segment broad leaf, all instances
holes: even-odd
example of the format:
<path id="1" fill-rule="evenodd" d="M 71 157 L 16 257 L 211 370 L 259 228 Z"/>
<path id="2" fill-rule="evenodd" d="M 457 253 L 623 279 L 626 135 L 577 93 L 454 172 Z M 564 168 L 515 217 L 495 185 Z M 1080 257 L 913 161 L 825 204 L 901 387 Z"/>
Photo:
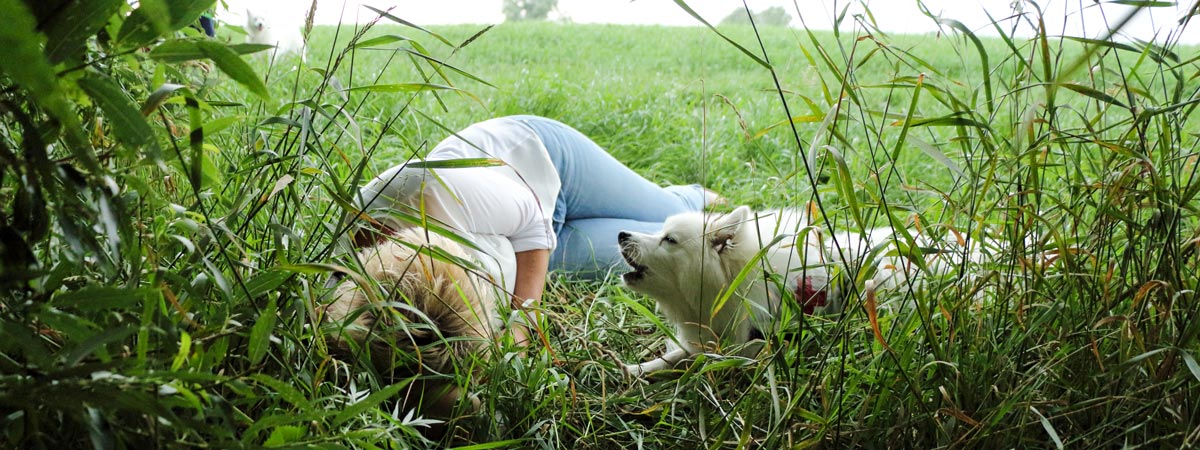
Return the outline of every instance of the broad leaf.
<path id="1" fill-rule="evenodd" d="M 262 80 L 254 71 L 235 51 L 220 43 L 209 41 L 198 41 L 197 45 L 204 54 L 215 63 L 220 70 L 264 100 L 270 100 L 270 93 Z"/>
<path id="2" fill-rule="evenodd" d="M 256 364 L 260 362 L 266 354 L 269 347 L 271 333 L 274 329 L 276 321 L 276 302 L 274 297 L 271 297 L 267 306 L 263 309 L 252 327 L 249 342 L 249 353 L 248 357 L 251 364 Z"/>
<path id="3" fill-rule="evenodd" d="M 133 149 L 149 148 L 151 157 L 155 160 L 161 160 L 161 151 L 155 138 L 155 134 L 125 90 L 109 77 L 99 72 L 89 72 L 86 76 L 78 80 L 79 85 L 96 103 L 103 111 L 117 139 L 123 144 Z"/>
<path id="4" fill-rule="evenodd" d="M 213 6 L 215 0 L 142 0 L 136 10 L 127 18 L 118 34 L 118 41 L 129 48 L 144 45 L 169 32 L 180 29 L 193 23 L 207 10 Z"/>
<path id="5" fill-rule="evenodd" d="M 48 39 L 45 52 L 51 63 L 58 63 L 81 52 L 85 47 L 87 39 L 95 35 L 108 21 L 111 16 L 117 12 L 122 4 L 122 0 L 87 0 L 66 2 L 60 10 L 54 12 L 49 22 L 43 24 L 42 28 Z"/>
<path id="6" fill-rule="evenodd" d="M 17 0 L 0 0 L 0 9 L 6 12 L 5 24 L 0 27 L 0 71 L 19 86 L 27 91 L 42 108 L 61 123 L 70 149 L 76 158 L 90 171 L 99 172 L 100 168 L 82 131 L 78 116 L 59 85 L 59 78 L 42 51 L 46 38 L 36 31 L 36 20 L 25 5 Z"/>

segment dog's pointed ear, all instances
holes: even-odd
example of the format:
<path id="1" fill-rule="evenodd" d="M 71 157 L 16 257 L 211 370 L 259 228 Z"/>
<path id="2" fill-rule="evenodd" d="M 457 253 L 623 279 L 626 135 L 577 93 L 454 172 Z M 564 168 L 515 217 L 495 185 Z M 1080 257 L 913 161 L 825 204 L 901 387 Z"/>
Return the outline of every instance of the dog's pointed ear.
<path id="1" fill-rule="evenodd" d="M 740 206 L 733 211 L 713 221 L 710 229 L 712 238 L 711 243 L 715 249 L 719 252 L 723 251 L 733 244 L 732 240 L 743 226 L 752 219 L 753 213 L 748 206 Z"/>

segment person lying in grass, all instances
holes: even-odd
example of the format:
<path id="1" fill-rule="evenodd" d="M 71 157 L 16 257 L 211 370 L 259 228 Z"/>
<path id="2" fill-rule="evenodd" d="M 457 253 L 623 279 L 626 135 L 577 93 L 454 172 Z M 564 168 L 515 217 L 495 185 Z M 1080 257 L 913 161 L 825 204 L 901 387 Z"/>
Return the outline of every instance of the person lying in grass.
<path id="1" fill-rule="evenodd" d="M 540 300 L 549 270 L 561 271 L 586 279 L 600 276 L 622 261 L 616 242 L 619 231 L 656 232 L 668 216 L 687 211 L 696 211 L 722 199 L 699 185 L 660 187 L 632 171 L 579 131 L 549 118 L 522 115 L 497 118 L 475 124 L 441 141 L 420 164 L 400 163 L 375 177 L 359 191 L 360 222 L 368 225 L 355 233 L 354 242 L 359 249 L 383 241 L 399 229 L 413 225 L 395 218 L 398 211 L 412 216 L 415 211 L 444 224 L 455 233 L 478 247 L 467 251 L 510 297 L 513 309 L 522 310 Z M 514 326 L 513 335 L 517 344 L 528 344 L 528 331 Z M 479 158 L 496 160 L 493 165 L 444 163 Z"/>

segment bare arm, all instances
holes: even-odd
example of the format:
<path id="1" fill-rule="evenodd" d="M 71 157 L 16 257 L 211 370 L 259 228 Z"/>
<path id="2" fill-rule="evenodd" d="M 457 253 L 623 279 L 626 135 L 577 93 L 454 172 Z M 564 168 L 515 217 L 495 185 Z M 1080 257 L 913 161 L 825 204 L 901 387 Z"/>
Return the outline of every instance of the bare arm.
<path id="1" fill-rule="evenodd" d="M 516 261 L 516 276 L 513 294 L 512 307 L 516 310 L 524 310 L 523 305 L 527 299 L 532 300 L 536 306 L 542 296 L 547 275 L 550 251 L 543 249 L 518 252 L 515 253 Z M 528 342 L 528 332 L 522 327 L 514 327 L 513 331 L 515 343 L 525 346 Z M 529 316 L 529 321 L 533 324 L 535 317 Z"/>

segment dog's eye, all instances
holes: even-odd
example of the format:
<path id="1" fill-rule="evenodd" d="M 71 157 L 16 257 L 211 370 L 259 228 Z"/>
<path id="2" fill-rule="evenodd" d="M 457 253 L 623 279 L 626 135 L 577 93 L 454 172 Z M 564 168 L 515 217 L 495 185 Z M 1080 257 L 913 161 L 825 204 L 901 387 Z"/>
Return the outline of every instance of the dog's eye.
<path id="1" fill-rule="evenodd" d="M 678 243 L 676 239 L 670 236 L 665 236 L 662 238 L 662 242 L 669 244 L 676 244 Z"/>

